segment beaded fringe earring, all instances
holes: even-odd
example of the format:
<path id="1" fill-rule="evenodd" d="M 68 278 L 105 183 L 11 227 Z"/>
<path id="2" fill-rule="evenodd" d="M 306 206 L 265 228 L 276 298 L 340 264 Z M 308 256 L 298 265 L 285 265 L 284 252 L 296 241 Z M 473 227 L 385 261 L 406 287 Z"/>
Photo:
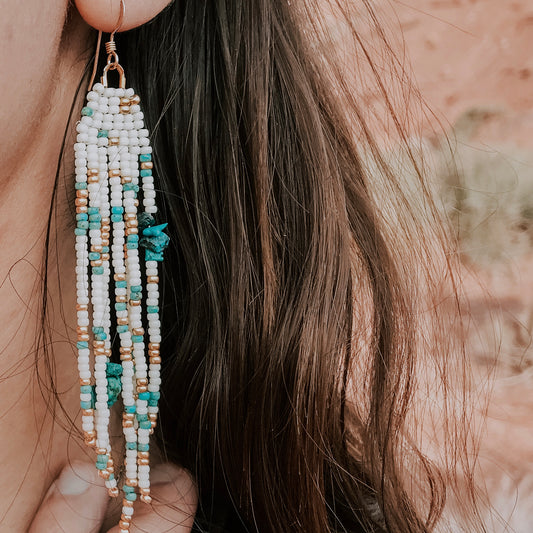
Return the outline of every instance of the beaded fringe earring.
<path id="1" fill-rule="evenodd" d="M 119 496 L 118 477 L 111 454 L 109 430 L 110 408 L 120 395 L 123 406 L 122 423 L 125 445 L 122 513 L 120 523 L 121 532 L 129 532 L 134 502 L 139 494 L 142 501 L 150 504 L 149 457 L 149 439 L 156 423 L 160 393 L 160 346 L 161 338 L 159 312 L 158 265 L 170 238 L 163 232 L 167 224 L 155 225 L 156 208 L 151 145 L 139 103 L 140 99 L 131 88 L 126 88 L 124 70 L 119 64 L 114 38 L 124 15 L 124 4 L 121 0 L 121 16 L 118 26 L 106 44 L 107 62 L 101 81 L 90 88 L 77 127 L 77 141 L 75 145 L 76 230 L 77 346 L 81 392 L 82 426 L 86 444 L 96 449 L 96 466 L 111 496 Z M 112 341 L 118 335 L 121 364 L 111 363 Z M 107 72 L 117 70 L 120 79 L 119 88 L 108 87 Z M 144 261 L 140 256 L 140 248 L 144 248 Z M 100 32 L 98 42 L 96 62 L 101 38 Z"/>

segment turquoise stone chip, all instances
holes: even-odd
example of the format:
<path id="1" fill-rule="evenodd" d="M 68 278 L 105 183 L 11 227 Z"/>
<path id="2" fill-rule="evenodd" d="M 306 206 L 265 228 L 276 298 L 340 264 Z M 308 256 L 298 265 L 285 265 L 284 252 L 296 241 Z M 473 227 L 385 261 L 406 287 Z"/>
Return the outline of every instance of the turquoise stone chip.
<path id="1" fill-rule="evenodd" d="M 149 450 L 149 444 L 138 444 L 137 449 L 142 452 L 148 452 Z"/>
<path id="2" fill-rule="evenodd" d="M 150 392 L 142 392 L 138 394 L 138 399 L 143 400 L 149 400 L 150 398 Z"/>
<path id="3" fill-rule="evenodd" d="M 77 235 L 81 236 L 86 235 L 87 231 L 87 230 L 80 228 L 76 227 L 74 231 L 75 231 L 75 235 Z"/>
<path id="4" fill-rule="evenodd" d="M 81 113 L 82 116 L 93 116 L 94 112 L 95 111 L 91 108 L 87 106 L 86 106 L 82 108 Z"/>
<path id="5" fill-rule="evenodd" d="M 101 225 L 100 222 L 89 222 L 89 229 L 100 229 Z"/>
<path id="6" fill-rule="evenodd" d="M 96 275 L 102 275 L 104 271 L 104 270 L 103 266 L 94 266 L 96 267 L 92 267 L 92 273 Z"/>
<path id="7" fill-rule="evenodd" d="M 88 207 L 88 209 L 87 211 L 89 215 L 94 214 L 100 213 L 99 212 L 99 208 L 95 207 Z"/>
<path id="8" fill-rule="evenodd" d="M 90 347 L 88 341 L 77 341 L 76 345 L 78 349 L 82 349 Z"/>
<path id="9" fill-rule="evenodd" d="M 98 139 L 99 138 L 108 137 L 108 130 L 99 130 L 97 134 Z"/>
<path id="10" fill-rule="evenodd" d="M 122 220 L 122 215 L 116 214 L 111 214 L 111 222 L 121 222 Z"/>
<path id="11" fill-rule="evenodd" d="M 128 330 L 128 326 L 126 325 L 121 325 L 117 326 L 117 332 L 120 333 L 126 333 Z"/>
<path id="12" fill-rule="evenodd" d="M 76 220 L 88 220 L 88 216 L 87 213 L 77 213 L 76 216 Z"/>
<path id="13" fill-rule="evenodd" d="M 143 336 L 141 335 L 132 335 L 131 339 L 133 343 L 139 343 L 143 341 Z"/>
<path id="14" fill-rule="evenodd" d="M 141 421 L 143 422 L 139 422 L 139 427 L 142 429 L 151 429 L 151 422 L 149 421 Z"/>
<path id="15" fill-rule="evenodd" d="M 120 303 L 115 303 L 115 310 L 118 311 L 125 311 L 127 308 L 127 304 L 122 302 L 118 302 Z"/>
<path id="16" fill-rule="evenodd" d="M 159 311 L 159 306 L 147 306 L 147 313 L 151 314 L 160 312 Z"/>
<path id="17" fill-rule="evenodd" d="M 80 405 L 81 409 L 91 409 L 92 407 L 92 403 L 89 401 L 80 401 Z"/>
<path id="18" fill-rule="evenodd" d="M 90 252 L 89 255 L 89 260 L 93 261 L 96 260 L 100 259 L 100 253 L 96 252 Z"/>
<path id="19" fill-rule="evenodd" d="M 80 387 L 80 392 L 83 393 L 89 393 L 89 395 L 92 391 L 92 386 L 88 385 L 84 385 Z"/>
<path id="20" fill-rule="evenodd" d="M 120 280 L 116 282 L 116 287 L 121 288 L 126 288 L 127 286 L 127 281 L 125 280 Z"/>
<path id="21" fill-rule="evenodd" d="M 75 189 L 78 190 L 83 190 L 87 189 L 88 184 L 86 183 L 88 182 L 76 182 L 75 185 Z"/>
<path id="22" fill-rule="evenodd" d="M 140 158 L 139 156 L 140 162 L 148 162 L 152 160 L 151 154 L 140 154 Z"/>
<path id="23" fill-rule="evenodd" d="M 135 501 L 137 498 L 137 494 L 135 493 L 125 493 L 125 499 L 129 500 L 130 501 Z"/>
<path id="24" fill-rule="evenodd" d="M 140 172 L 140 176 L 143 177 L 151 176 L 152 174 L 152 170 L 150 169 L 141 169 Z"/>

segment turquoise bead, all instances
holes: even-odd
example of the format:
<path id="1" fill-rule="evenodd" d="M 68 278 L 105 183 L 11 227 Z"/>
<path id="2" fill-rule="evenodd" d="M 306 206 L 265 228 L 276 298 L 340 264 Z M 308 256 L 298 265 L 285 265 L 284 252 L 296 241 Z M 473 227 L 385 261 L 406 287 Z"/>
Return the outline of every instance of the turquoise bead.
<path id="1" fill-rule="evenodd" d="M 116 214 L 111 214 L 111 218 L 110 216 L 111 222 L 115 222 L 115 223 L 123 221 L 122 220 L 122 215 Z"/>
<path id="2" fill-rule="evenodd" d="M 136 411 L 136 406 L 134 405 L 128 405 L 130 406 L 125 406 L 125 411 L 128 413 L 135 413 Z"/>
<path id="3" fill-rule="evenodd" d="M 92 267 L 92 273 L 96 275 L 102 275 L 104 271 L 104 270 L 103 266 L 94 266 L 96 267 Z"/>
<path id="4" fill-rule="evenodd" d="M 89 215 L 94 214 L 100 213 L 99 212 L 99 208 L 95 207 L 88 207 L 87 211 Z"/>
<path id="5" fill-rule="evenodd" d="M 132 335 L 131 339 L 133 343 L 139 343 L 143 341 L 143 336 L 141 335 Z"/>
<path id="6" fill-rule="evenodd" d="M 128 330 L 128 326 L 126 325 L 121 325 L 117 326 L 117 332 L 120 333 L 126 333 Z"/>
<path id="7" fill-rule="evenodd" d="M 99 470 L 105 470 L 107 467 L 107 462 L 106 464 L 97 462 L 96 464 L 96 468 Z"/>
<path id="8" fill-rule="evenodd" d="M 142 298 L 142 297 L 141 293 L 133 292 L 130 295 L 130 299 L 133 300 L 141 300 Z"/>
<path id="9" fill-rule="evenodd" d="M 92 407 L 92 402 L 88 401 L 80 401 L 80 405 L 81 409 L 91 409 Z"/>
<path id="10" fill-rule="evenodd" d="M 140 154 L 140 158 L 139 156 L 140 162 L 148 162 L 152 160 L 152 158 L 151 154 Z"/>
<path id="11" fill-rule="evenodd" d="M 111 212 L 115 214 L 121 214 L 124 212 L 124 208 L 121 206 L 114 206 L 111 208 Z"/>
<path id="12" fill-rule="evenodd" d="M 102 341 L 107 339 L 107 334 L 105 333 L 100 333 L 96 335 L 95 334 L 96 340 Z"/>
<path id="13" fill-rule="evenodd" d="M 137 414 L 137 419 L 140 423 L 140 421 L 144 421 L 148 420 L 148 415 L 146 414 Z"/>
<path id="14" fill-rule="evenodd" d="M 103 247 L 102 248 L 102 253 L 109 253 L 109 246 L 105 246 Z"/>
<path id="15" fill-rule="evenodd" d="M 139 422 L 139 427 L 142 429 L 151 429 L 151 422 L 149 421 L 141 421 L 143 422 Z"/>
<path id="16" fill-rule="evenodd" d="M 138 285 L 134 285 L 132 286 L 131 287 L 131 291 L 137 293 L 142 291 L 142 286 Z"/>
<path id="17" fill-rule="evenodd" d="M 76 344 L 78 349 L 82 349 L 90 347 L 88 341 L 77 341 L 77 343 Z"/>
<path id="18" fill-rule="evenodd" d="M 126 303 L 118 302 L 120 303 L 115 303 L 115 310 L 118 311 L 123 311 L 127 310 L 127 305 Z"/>
<path id="19" fill-rule="evenodd" d="M 87 106 L 86 106 L 82 108 L 81 113 L 82 116 L 89 116 L 89 117 L 93 116 L 94 112 L 95 111 L 91 108 Z"/>
<path id="20" fill-rule="evenodd" d="M 126 444 L 126 448 L 130 450 L 135 450 L 136 448 L 136 443 L 134 442 L 127 442 Z"/>
<path id="21" fill-rule="evenodd" d="M 159 311 L 159 306 L 147 306 L 147 313 L 149 314 L 158 313 Z"/>
<path id="22" fill-rule="evenodd" d="M 88 216 L 87 213 L 77 213 L 76 216 L 76 220 L 84 220 L 84 221 L 88 220 Z"/>
<path id="23" fill-rule="evenodd" d="M 107 454 L 100 454 L 98 455 L 97 456 L 97 461 L 101 462 L 105 461 L 107 464 L 108 458 Z"/>
<path id="24" fill-rule="evenodd" d="M 138 399 L 143 400 L 149 400 L 150 398 L 150 392 L 142 392 L 138 394 Z"/>
<path id="25" fill-rule="evenodd" d="M 129 242 L 126 244 L 127 248 L 128 249 L 138 249 L 138 244 L 134 242 Z"/>
<path id="26" fill-rule="evenodd" d="M 75 235 L 80 236 L 86 235 L 87 231 L 87 230 L 80 228 L 76 227 L 74 231 L 75 231 Z"/>
<path id="27" fill-rule="evenodd" d="M 89 260 L 93 261 L 96 260 L 100 259 L 100 253 L 96 252 L 90 252 L 89 255 Z"/>
<path id="28" fill-rule="evenodd" d="M 99 130 L 97 134 L 97 137 L 100 138 L 104 137 L 108 137 L 108 130 Z"/>
<path id="29" fill-rule="evenodd" d="M 125 183 L 123 186 L 123 190 L 126 191 L 131 191 L 138 192 L 139 190 L 139 186 L 135 184 L 131 183 Z"/>
<path id="30" fill-rule="evenodd" d="M 140 175 L 141 177 L 145 177 L 152 176 L 152 170 L 150 169 L 141 169 L 140 171 Z"/>
<path id="31" fill-rule="evenodd" d="M 100 229 L 101 225 L 100 222 L 89 222 L 89 229 Z"/>
<path id="32" fill-rule="evenodd" d="M 102 217 L 101 216 L 99 213 L 97 214 L 93 214 L 89 215 L 89 220 L 92 222 L 100 222 Z"/>
<path id="33" fill-rule="evenodd" d="M 125 484 L 124 483 L 123 488 L 124 493 L 128 494 L 135 493 L 135 488 L 129 485 Z M 129 448 L 132 449 L 136 449 L 134 448 Z M 135 447 L 135 443 L 131 443 L 134 444 Z"/>
<path id="34" fill-rule="evenodd" d="M 148 402 L 148 406 L 155 407 L 159 406 L 158 405 L 158 400 L 154 400 L 150 399 Z"/>
<path id="35" fill-rule="evenodd" d="M 83 393 L 89 393 L 89 395 L 92 391 L 92 386 L 88 385 L 85 385 L 80 387 L 80 392 Z"/>
<path id="36" fill-rule="evenodd" d="M 129 500 L 130 501 L 135 501 L 137 498 L 137 494 L 135 493 L 125 493 L 125 499 Z"/>
<path id="37" fill-rule="evenodd" d="M 90 224 L 88 221 L 77 221 L 77 226 L 78 228 L 87 229 L 89 228 Z"/>
<path id="38" fill-rule="evenodd" d="M 160 398 L 160 392 L 150 392 L 150 396 L 152 400 L 159 400 Z"/>
<path id="39" fill-rule="evenodd" d="M 127 241 L 130 242 L 138 242 L 139 240 L 139 236 L 136 234 L 131 234 L 127 236 Z"/>
<path id="40" fill-rule="evenodd" d="M 83 190 L 87 189 L 88 184 L 86 183 L 88 182 L 76 182 L 75 185 L 75 189 L 78 190 Z"/>
<path id="41" fill-rule="evenodd" d="M 93 326 L 92 328 L 92 332 L 96 334 L 98 333 L 102 333 L 104 332 L 104 328 L 100 326 Z"/>
<path id="42" fill-rule="evenodd" d="M 116 282 L 116 287 L 121 288 L 126 288 L 127 286 L 127 281 L 125 280 L 120 280 Z"/>
<path id="43" fill-rule="evenodd" d="M 149 450 L 149 444 L 138 444 L 137 449 L 142 452 L 148 452 Z"/>

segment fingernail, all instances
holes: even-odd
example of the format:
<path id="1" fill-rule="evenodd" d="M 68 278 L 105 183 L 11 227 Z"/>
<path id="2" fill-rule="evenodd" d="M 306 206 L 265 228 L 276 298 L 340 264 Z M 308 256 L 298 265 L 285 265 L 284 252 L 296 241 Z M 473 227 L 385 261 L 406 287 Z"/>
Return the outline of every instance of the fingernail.
<path id="1" fill-rule="evenodd" d="M 150 480 L 152 484 L 160 484 L 173 482 L 177 479 L 182 475 L 183 471 L 178 467 L 170 463 L 163 463 L 155 466 L 151 469 Z"/>
<path id="2" fill-rule="evenodd" d="M 57 490 L 62 494 L 66 496 L 71 496 L 83 494 L 85 492 L 92 486 L 99 483 L 95 474 L 95 465 L 76 461 L 64 469 L 55 483 Z"/>

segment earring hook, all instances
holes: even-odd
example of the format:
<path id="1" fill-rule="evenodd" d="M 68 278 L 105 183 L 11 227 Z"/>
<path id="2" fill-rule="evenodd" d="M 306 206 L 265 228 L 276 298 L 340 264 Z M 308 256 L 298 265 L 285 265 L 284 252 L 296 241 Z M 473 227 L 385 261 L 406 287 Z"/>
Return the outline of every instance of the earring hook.
<path id="1" fill-rule="evenodd" d="M 106 52 L 108 53 L 107 64 L 103 71 L 102 82 L 107 87 L 107 72 L 110 70 L 118 70 L 120 77 L 120 87 L 125 89 L 125 77 L 123 68 L 119 63 L 118 55 L 116 52 L 116 44 L 114 40 L 115 34 L 121 29 L 125 15 L 126 6 L 125 5 L 125 0 L 120 0 L 120 11 L 118 20 L 115 28 L 110 35 L 109 41 L 105 44 Z M 102 31 L 99 29 L 92 73 L 89 84 L 89 89 L 93 85 L 96 74 L 101 44 L 102 35 Z"/>

